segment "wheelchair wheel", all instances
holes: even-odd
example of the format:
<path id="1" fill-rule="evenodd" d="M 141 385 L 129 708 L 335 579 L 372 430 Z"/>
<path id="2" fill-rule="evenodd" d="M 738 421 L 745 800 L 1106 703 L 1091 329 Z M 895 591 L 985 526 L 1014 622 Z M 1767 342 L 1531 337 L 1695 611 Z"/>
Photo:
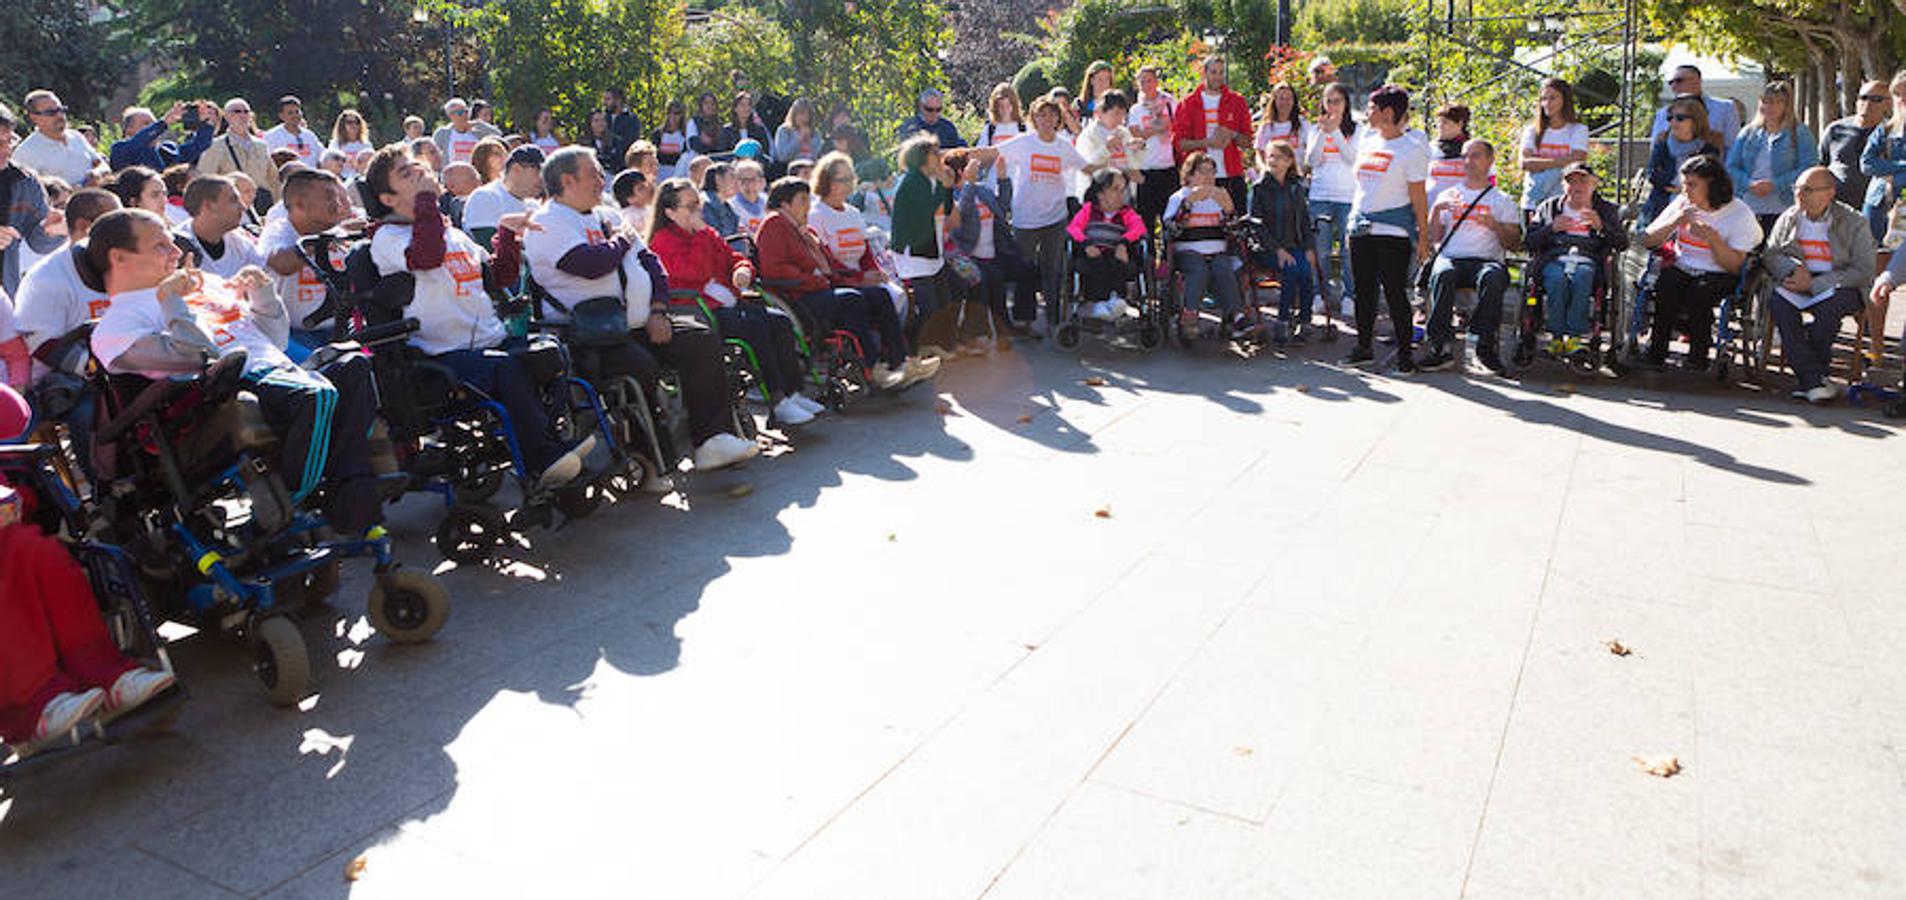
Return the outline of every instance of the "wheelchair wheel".
<path id="1" fill-rule="evenodd" d="M 309 694 L 312 683 L 310 655 L 301 633 L 291 621 L 281 616 L 272 616 L 258 621 L 252 629 L 251 640 L 254 657 L 253 668 L 263 685 L 271 702 L 282 707 L 292 707 Z"/>
<path id="2" fill-rule="evenodd" d="M 505 473 L 500 470 L 491 470 L 483 475 L 471 480 L 456 485 L 458 498 L 472 502 L 485 502 L 495 495 L 504 482 Z"/>
<path id="3" fill-rule="evenodd" d="M 1881 411 L 1885 417 L 1892 419 L 1906 418 L 1906 395 L 1886 402 Z"/>
<path id="4" fill-rule="evenodd" d="M 367 606 L 369 620 L 376 630 L 394 642 L 402 644 L 420 643 L 433 637 L 443 626 L 449 613 L 449 594 L 441 581 L 427 572 L 401 568 L 378 577 L 369 594 Z"/>
<path id="5" fill-rule="evenodd" d="M 486 508 L 462 505 L 450 508 L 434 534 L 438 552 L 446 558 L 461 565 L 473 565 L 485 562 L 502 543 L 507 532 L 507 525 L 499 515 Z"/>
<path id="6" fill-rule="evenodd" d="M 1076 351 L 1081 345 L 1081 333 L 1079 324 L 1068 322 L 1058 326 L 1054 333 L 1055 347 L 1065 351 Z"/>
<path id="7" fill-rule="evenodd" d="M 1165 342 L 1165 333 L 1157 321 L 1148 318 L 1139 327 L 1137 333 L 1138 344 L 1142 350 L 1149 352 L 1157 350 Z"/>

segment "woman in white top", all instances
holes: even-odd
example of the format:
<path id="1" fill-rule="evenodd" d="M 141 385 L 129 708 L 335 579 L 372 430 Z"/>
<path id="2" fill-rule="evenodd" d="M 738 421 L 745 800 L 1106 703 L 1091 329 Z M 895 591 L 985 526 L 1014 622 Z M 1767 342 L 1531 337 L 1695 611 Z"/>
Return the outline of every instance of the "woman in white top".
<path id="1" fill-rule="evenodd" d="M 988 97 L 988 122 L 983 128 L 976 146 L 992 148 L 1025 132 L 1026 127 L 1022 120 L 1022 110 L 1018 94 L 1010 83 L 1002 82 L 993 88 Z M 984 164 L 981 182 L 1001 197 L 1006 197 L 1010 180 L 1003 175 L 996 164 Z"/>
<path id="2" fill-rule="evenodd" d="M 1544 201 L 1561 193 L 1562 171 L 1570 164 L 1588 159 L 1589 129 L 1577 119 L 1572 85 L 1563 79 L 1549 78 L 1542 82 L 1535 121 L 1523 129 L 1519 152 L 1519 167 L 1527 175 L 1521 207 L 1526 213 L 1531 212 Z"/>
<path id="3" fill-rule="evenodd" d="M 905 313 L 906 294 L 869 255 L 877 252 L 869 242 L 869 224 L 861 209 L 848 201 L 857 188 L 853 160 L 844 153 L 830 152 L 818 162 L 811 179 L 813 199 L 806 222 L 829 254 L 848 271 L 860 273 L 860 286 L 885 288 L 892 299 L 897 312 Z"/>
<path id="4" fill-rule="evenodd" d="M 1014 225 L 1014 239 L 1022 256 L 1037 263 L 1041 272 L 1041 289 L 1047 301 L 1047 314 L 1049 321 L 1058 314 L 1058 299 L 1064 278 L 1066 243 L 1064 231 L 1068 215 L 1068 184 L 1087 164 L 1068 138 L 1062 136 L 1058 128 L 1064 120 L 1065 105 L 1050 95 L 1033 102 L 1030 113 L 1034 132 L 1021 135 L 997 146 L 998 165 L 1005 167 L 1002 176 L 1012 181 L 1011 213 Z M 978 150 L 982 158 L 992 150 Z"/>
<path id="5" fill-rule="evenodd" d="M 1649 225 L 1642 243 L 1651 250 L 1673 242 L 1675 254 L 1674 264 L 1663 268 L 1654 286 L 1654 311 L 1647 357 L 1651 365 L 1665 364 L 1670 340 L 1678 330 L 1688 334 L 1689 352 L 1684 365 L 1693 370 L 1707 369 L 1712 344 L 1715 312 L 1720 301 L 1733 290 L 1748 253 L 1761 242 L 1762 231 L 1752 210 L 1734 194 L 1734 185 L 1724 165 L 1716 156 L 1696 155 L 1681 164 L 1682 191 Z"/>
<path id="6" fill-rule="evenodd" d="M 1427 196 L 1433 200 L 1451 187 L 1459 187 L 1465 182 L 1463 148 L 1471 136 L 1468 129 L 1472 113 L 1466 105 L 1450 104 L 1439 109 L 1436 114 L 1437 136 L 1428 146 L 1429 160 Z"/>
<path id="7" fill-rule="evenodd" d="M 346 109 L 340 113 L 334 122 L 329 149 L 339 152 L 345 158 L 342 177 L 349 178 L 361 175 L 355 163 L 362 152 L 375 149 L 366 124 L 361 114 L 356 109 Z"/>
<path id="8" fill-rule="evenodd" d="M 1317 255 L 1320 266 L 1317 276 L 1328 303 L 1345 316 L 1349 315 L 1353 290 L 1348 254 L 1349 215 L 1356 188 L 1355 160 L 1358 125 L 1352 116 L 1349 91 L 1342 83 L 1332 83 L 1323 88 L 1321 108 L 1304 144 L 1304 168 L 1310 172 L 1309 205 L 1314 219 Z M 1340 276 L 1332 281 L 1329 264 L 1333 247 L 1338 253 Z"/>
<path id="9" fill-rule="evenodd" d="M 1305 142 L 1307 129 L 1300 110 L 1296 90 L 1289 83 L 1281 82 L 1271 88 L 1262 111 L 1254 142 L 1260 166 L 1264 165 L 1271 142 L 1281 142 L 1290 146 L 1301 157 Z"/>
<path id="10" fill-rule="evenodd" d="M 535 115 L 528 135 L 528 142 L 542 149 L 546 154 L 560 148 L 565 143 L 556 130 L 553 111 L 548 108 L 540 108 Z"/>
<path id="11" fill-rule="evenodd" d="M 673 177 L 686 174 L 682 166 L 688 151 L 688 124 L 685 105 L 681 100 L 671 100 L 667 106 L 663 123 L 652 135 L 651 139 L 656 147 L 662 177 Z"/>

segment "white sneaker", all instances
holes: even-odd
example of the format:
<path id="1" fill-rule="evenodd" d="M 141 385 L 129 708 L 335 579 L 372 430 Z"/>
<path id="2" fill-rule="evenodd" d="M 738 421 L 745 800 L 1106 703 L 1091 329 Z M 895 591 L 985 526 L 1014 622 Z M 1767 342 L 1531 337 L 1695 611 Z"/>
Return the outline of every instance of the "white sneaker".
<path id="1" fill-rule="evenodd" d="M 938 345 L 923 345 L 918 352 L 918 356 L 925 358 L 931 358 L 937 361 L 957 357 L 956 353 Z"/>
<path id="2" fill-rule="evenodd" d="M 733 465 L 756 456 L 759 452 L 758 444 L 732 434 L 720 433 L 704 441 L 693 453 L 694 466 L 699 471 L 710 471 Z"/>
<path id="3" fill-rule="evenodd" d="M 35 748 L 63 737 L 100 709 L 106 700 L 105 692 L 98 688 L 92 688 L 82 692 L 59 694 L 52 698 L 43 708 L 30 745 Z"/>
<path id="4" fill-rule="evenodd" d="M 875 386 L 882 389 L 891 390 L 900 387 L 906 380 L 906 372 L 893 370 L 884 363 L 879 363 L 869 373 L 869 380 Z"/>
<path id="5" fill-rule="evenodd" d="M 1126 316 L 1132 307 L 1119 295 L 1114 295 L 1106 301 L 1107 309 L 1106 319 L 1117 320 Z"/>
<path id="6" fill-rule="evenodd" d="M 802 394 L 796 394 L 790 398 L 814 416 L 819 416 L 827 413 L 828 409 L 825 405 Z"/>
<path id="7" fill-rule="evenodd" d="M 116 679 L 106 695 L 105 710 L 115 717 L 141 705 L 172 686 L 176 680 L 173 674 L 141 667 L 129 670 Z"/>
<path id="8" fill-rule="evenodd" d="M 582 472 L 584 460 L 596 445 L 596 436 L 592 432 L 575 446 L 552 463 L 539 476 L 536 487 L 540 491 L 563 486 L 574 480 Z"/>
<path id="9" fill-rule="evenodd" d="M 909 385 L 933 378 L 941 367 L 941 360 L 936 358 L 920 357 L 908 358 L 902 376 L 901 386 Z"/>
<path id="10" fill-rule="evenodd" d="M 777 403 L 772 410 L 772 418 L 781 425 L 794 426 L 803 425 L 813 420 L 814 414 L 796 400 L 794 396 L 789 396 Z"/>
<path id="11" fill-rule="evenodd" d="M 1825 382 L 1820 385 L 1807 391 L 1806 398 L 1809 402 L 1816 404 L 1826 404 L 1837 398 L 1840 392 L 1838 386 L 1831 382 Z"/>

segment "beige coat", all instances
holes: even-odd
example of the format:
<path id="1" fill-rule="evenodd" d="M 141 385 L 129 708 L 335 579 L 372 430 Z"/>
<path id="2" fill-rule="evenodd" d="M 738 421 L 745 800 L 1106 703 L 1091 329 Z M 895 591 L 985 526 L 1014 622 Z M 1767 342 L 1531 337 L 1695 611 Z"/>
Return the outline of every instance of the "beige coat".
<path id="1" fill-rule="evenodd" d="M 228 175 L 242 171 L 254 180 L 260 188 L 275 198 L 280 194 L 280 184 L 276 167 L 271 164 L 269 151 L 261 138 L 241 136 L 229 131 L 215 138 L 200 158 L 197 170 L 203 174 Z"/>

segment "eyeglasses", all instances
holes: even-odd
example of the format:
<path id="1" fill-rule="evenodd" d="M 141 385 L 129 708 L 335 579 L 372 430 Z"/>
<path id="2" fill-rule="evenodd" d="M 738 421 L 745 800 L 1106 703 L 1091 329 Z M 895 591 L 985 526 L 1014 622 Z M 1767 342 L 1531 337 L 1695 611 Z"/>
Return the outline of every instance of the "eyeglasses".
<path id="1" fill-rule="evenodd" d="M 1803 185 L 1798 188 L 1799 192 L 1804 193 L 1833 192 L 1836 190 L 1834 186 L 1807 186 Z"/>
<path id="2" fill-rule="evenodd" d="M 936 114 L 942 112 L 943 108 L 942 106 L 923 106 L 922 111 L 926 113 L 934 113 Z"/>
<path id="3" fill-rule="evenodd" d="M 43 116 L 62 115 L 68 113 L 70 108 L 65 106 L 57 106 L 35 111 L 29 111 L 29 114 L 35 116 Z"/>
<path id="4" fill-rule="evenodd" d="M 230 116 L 235 115 L 251 115 L 253 111 L 248 108 L 235 108 L 226 110 L 226 115 Z"/>
<path id="5" fill-rule="evenodd" d="M 1668 121 L 1672 122 L 1693 121 L 1695 117 L 1685 114 L 1675 114 L 1667 117 Z"/>
<path id="6" fill-rule="evenodd" d="M 1861 102 L 1880 103 L 1888 102 L 1889 97 L 1885 95 L 1868 95 L 1863 94 L 1858 98 Z"/>

